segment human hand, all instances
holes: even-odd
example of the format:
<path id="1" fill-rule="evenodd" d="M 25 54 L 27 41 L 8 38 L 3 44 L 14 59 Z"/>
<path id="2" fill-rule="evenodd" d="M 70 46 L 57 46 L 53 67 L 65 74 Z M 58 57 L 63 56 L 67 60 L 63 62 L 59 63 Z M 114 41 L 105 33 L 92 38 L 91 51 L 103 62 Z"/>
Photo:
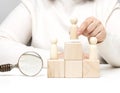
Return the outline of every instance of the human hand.
<path id="1" fill-rule="evenodd" d="M 96 37 L 98 41 L 98 43 L 99 43 L 103 42 L 106 36 L 106 32 L 104 27 L 102 23 L 97 19 L 94 17 L 90 17 L 86 19 L 81 25 L 78 30 L 78 36 L 82 34 L 83 35 L 89 38 L 92 37 Z"/>

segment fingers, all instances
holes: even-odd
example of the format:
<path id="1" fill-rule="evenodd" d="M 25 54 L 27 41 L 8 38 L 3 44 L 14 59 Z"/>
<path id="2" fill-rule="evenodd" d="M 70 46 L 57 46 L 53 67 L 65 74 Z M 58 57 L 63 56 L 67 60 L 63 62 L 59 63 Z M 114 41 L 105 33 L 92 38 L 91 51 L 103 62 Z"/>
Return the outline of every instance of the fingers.
<path id="1" fill-rule="evenodd" d="M 97 32 L 98 34 L 101 29 L 101 22 L 95 19 L 94 20 L 91 24 L 89 24 L 86 30 L 85 31 L 84 30 L 82 34 L 88 37 L 92 36 L 96 36 Z"/>
<path id="2" fill-rule="evenodd" d="M 105 39 L 106 35 L 105 29 L 103 28 L 104 29 L 100 31 L 96 36 L 96 37 L 98 41 L 98 43 L 100 43 Z"/>
<path id="3" fill-rule="evenodd" d="M 100 24 L 100 21 L 96 20 L 94 20 L 93 23 L 90 24 L 87 28 L 87 34 L 89 34 L 95 30 Z"/>
<path id="4" fill-rule="evenodd" d="M 86 30 L 82 33 L 83 35 L 88 37 L 92 36 L 96 36 L 97 32 L 98 34 L 99 32 L 101 29 L 100 30 L 101 26 L 99 21 L 95 21 L 89 25 Z"/>
<path id="5" fill-rule="evenodd" d="M 84 34 L 83 33 L 87 28 L 93 21 L 92 17 L 88 18 L 81 24 L 81 25 L 78 31 L 78 35 Z"/>
<path id="6" fill-rule="evenodd" d="M 96 37 L 98 41 L 98 43 L 102 42 L 105 38 L 106 37 L 106 33 L 103 25 L 101 24 L 99 24 L 96 28 L 96 29 L 91 32 L 88 36 L 89 37 Z"/>
<path id="7" fill-rule="evenodd" d="M 82 24 L 79 29 L 78 34 L 78 35 L 82 35 L 81 34 L 89 38 L 92 37 L 96 37 L 98 40 L 98 42 L 101 42 L 105 39 L 106 35 L 105 29 L 101 22 L 97 19 L 93 17 L 90 17 L 86 19 Z"/>
<path id="8" fill-rule="evenodd" d="M 96 37 L 96 35 L 100 33 L 102 30 L 102 25 L 98 25 L 95 30 L 91 31 L 91 34 L 90 32 L 89 37 Z"/>

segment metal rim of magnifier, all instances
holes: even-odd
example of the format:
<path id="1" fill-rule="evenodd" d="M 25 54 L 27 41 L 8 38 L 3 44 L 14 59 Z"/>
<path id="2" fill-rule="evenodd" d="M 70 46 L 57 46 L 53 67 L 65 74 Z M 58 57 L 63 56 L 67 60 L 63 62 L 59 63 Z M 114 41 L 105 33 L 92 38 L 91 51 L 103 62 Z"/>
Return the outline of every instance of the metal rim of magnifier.
<path id="1" fill-rule="evenodd" d="M 18 64 L 17 65 L 21 73 L 26 76 L 31 76 L 32 77 L 38 75 L 41 71 L 43 67 L 43 60 L 39 54 L 33 51 L 28 51 L 24 53 L 19 57 L 18 62 Z M 42 64 L 40 69 L 36 74 L 32 75 L 28 75 L 23 72 L 19 67 L 20 58 L 24 55 L 28 55 L 28 54 L 31 55 L 33 55 L 31 53 L 36 54 L 32 56 L 38 55 L 36 56 L 39 57 L 40 61 L 41 59 L 41 64 Z M 30 54 L 29 54 L 29 53 L 30 53 Z"/>

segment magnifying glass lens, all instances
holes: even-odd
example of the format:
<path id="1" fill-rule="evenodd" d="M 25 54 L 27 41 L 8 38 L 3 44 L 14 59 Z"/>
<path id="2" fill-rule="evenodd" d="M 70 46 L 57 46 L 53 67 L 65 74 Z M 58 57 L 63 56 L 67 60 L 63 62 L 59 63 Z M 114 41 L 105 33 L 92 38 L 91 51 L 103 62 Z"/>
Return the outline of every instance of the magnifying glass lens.
<path id="1" fill-rule="evenodd" d="M 29 52 L 31 53 L 26 53 L 21 56 L 18 63 L 19 70 L 25 75 L 30 76 L 35 76 L 36 75 L 41 71 L 43 64 L 42 60 L 38 54 L 34 53 Z"/>

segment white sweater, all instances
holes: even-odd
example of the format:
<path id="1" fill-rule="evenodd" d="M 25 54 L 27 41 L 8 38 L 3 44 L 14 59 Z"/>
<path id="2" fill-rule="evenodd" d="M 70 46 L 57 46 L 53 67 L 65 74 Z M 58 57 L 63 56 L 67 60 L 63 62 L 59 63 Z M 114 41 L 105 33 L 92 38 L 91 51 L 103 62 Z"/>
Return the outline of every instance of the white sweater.
<path id="1" fill-rule="evenodd" d="M 69 20 L 72 18 L 77 17 L 78 19 L 78 26 L 88 17 L 93 16 L 97 18 L 102 21 L 103 24 L 105 24 L 106 19 L 108 16 L 112 8 L 115 4 L 116 0 L 97 0 L 94 2 L 79 3 L 75 3 L 74 0 L 57 0 L 54 2 L 51 0 L 22 0 L 20 4 L 13 11 L 0 26 L 0 64 L 10 63 L 15 64 L 18 62 L 18 57 L 19 59 L 20 55 L 27 51 L 34 51 L 40 54 L 44 62 L 44 67 L 46 67 L 47 59 L 49 58 L 49 54 L 50 42 L 52 38 L 57 37 L 58 41 L 58 47 L 59 51 L 63 51 L 64 45 L 64 41 L 70 40 L 69 39 L 69 31 L 70 25 L 71 25 Z M 107 36 L 106 40 L 102 43 L 98 45 L 99 52 L 102 57 L 109 63 L 114 66 L 120 66 L 120 56 L 119 58 L 120 52 L 119 53 L 120 47 L 120 41 L 118 41 L 120 37 L 120 35 L 118 31 L 120 31 L 120 28 L 118 24 L 120 23 L 118 20 L 119 19 L 120 9 L 119 12 L 114 13 L 114 14 L 109 21 L 107 26 L 106 28 L 107 32 Z M 79 39 L 80 39 L 84 48 L 84 52 L 88 52 L 88 42 L 86 37 L 82 36 L 81 35 Z M 32 46 L 26 46 L 26 45 L 29 41 L 32 36 Z"/>

